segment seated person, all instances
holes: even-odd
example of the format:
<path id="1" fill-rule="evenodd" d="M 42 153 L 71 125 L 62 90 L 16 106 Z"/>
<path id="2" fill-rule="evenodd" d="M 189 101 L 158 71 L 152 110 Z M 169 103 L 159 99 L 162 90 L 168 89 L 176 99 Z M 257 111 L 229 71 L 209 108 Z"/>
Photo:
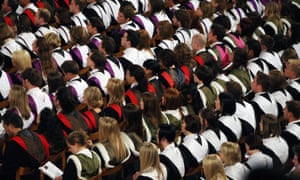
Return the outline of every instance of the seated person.
<path id="1" fill-rule="evenodd" d="M 44 162 L 48 159 L 49 155 L 49 145 L 44 137 L 37 134 L 27 129 L 22 129 L 23 125 L 22 119 L 16 114 L 12 112 L 7 112 L 2 118 L 3 123 L 3 127 L 8 135 L 12 138 L 6 143 L 6 147 L 4 151 L 3 158 L 3 162 L 2 160 L 3 165 L 4 179 L 15 179 L 16 173 L 19 167 L 26 167 L 37 168 Z M 31 179 L 39 177 L 37 173 L 37 176 L 32 177 Z"/>
<path id="2" fill-rule="evenodd" d="M 94 152 L 88 149 L 87 146 L 88 137 L 86 133 L 83 131 L 74 131 L 66 138 L 68 149 L 73 154 L 69 156 L 67 160 L 67 164 L 62 177 L 57 177 L 54 179 L 84 179 L 92 177 L 97 175 L 101 173 L 101 162 L 99 156 Z"/>

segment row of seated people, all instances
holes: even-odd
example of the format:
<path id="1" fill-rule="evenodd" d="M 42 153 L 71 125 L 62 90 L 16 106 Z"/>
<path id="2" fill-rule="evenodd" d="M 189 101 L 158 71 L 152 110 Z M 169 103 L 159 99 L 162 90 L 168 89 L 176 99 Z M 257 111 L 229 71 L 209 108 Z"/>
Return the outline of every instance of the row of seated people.
<path id="1" fill-rule="evenodd" d="M 200 121 L 199 117 L 190 115 L 184 117 L 181 127 L 182 140 L 176 140 L 176 129 L 173 125 L 161 124 L 157 132 L 156 139 L 160 152 L 154 144 L 140 142 L 139 147 L 135 145 L 130 136 L 120 130 L 120 125 L 115 119 L 108 117 L 101 117 L 99 120 L 99 127 L 97 140 L 92 142 L 83 130 L 71 132 L 66 139 L 66 145 L 65 143 L 63 133 L 55 120 L 55 114 L 48 109 L 44 109 L 42 114 L 40 125 L 36 133 L 28 129 L 22 129 L 23 125 L 22 119 L 13 112 L 9 112 L 2 117 L 3 125 L 9 138 L 5 145 L 1 159 L 3 166 L 4 177 L 8 179 L 14 179 L 16 171 L 20 167 L 27 167 L 36 168 L 48 160 L 50 154 L 63 151 L 66 146 L 72 155 L 69 155 L 65 167 L 63 176 L 55 179 L 74 179 L 89 178 L 101 173 L 101 169 L 106 168 L 114 168 L 122 163 L 126 178 L 133 178 L 142 179 L 146 177 L 154 179 L 178 179 L 182 178 L 186 179 L 204 176 L 200 166 L 203 162 L 204 175 L 213 176 L 212 169 L 206 168 L 206 159 L 209 158 L 208 154 L 214 154 L 211 142 L 200 130 Z M 282 172 L 282 163 L 288 160 L 288 146 L 279 134 L 272 134 L 280 132 L 280 123 L 273 115 L 268 115 L 262 118 L 262 123 L 263 139 L 258 135 L 253 134 L 246 137 L 244 142 L 247 156 L 243 157 L 238 142 L 225 141 L 220 145 L 218 150 L 220 158 L 224 164 L 223 172 L 227 175 L 223 179 L 245 179 L 250 172 L 260 168 L 275 169 Z M 131 157 L 140 158 L 140 163 L 136 161 L 130 164 L 126 164 Z M 54 136 L 51 143 L 47 138 L 50 137 L 50 133 Z M 211 111 L 209 116 L 216 116 L 212 110 L 206 110 Z M 300 153 L 294 149 L 295 155 L 294 159 Z M 202 118 L 206 120 L 204 111 Z M 119 178 L 123 176 L 119 174 L 115 178 Z M 46 128 L 50 129 L 53 131 L 46 130 Z M 219 130 L 220 135 L 223 133 Z"/>

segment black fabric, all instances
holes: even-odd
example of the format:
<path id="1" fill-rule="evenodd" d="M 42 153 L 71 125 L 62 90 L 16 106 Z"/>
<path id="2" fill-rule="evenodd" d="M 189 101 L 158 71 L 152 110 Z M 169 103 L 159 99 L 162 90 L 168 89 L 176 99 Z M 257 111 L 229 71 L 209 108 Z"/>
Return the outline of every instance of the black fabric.
<path id="1" fill-rule="evenodd" d="M 160 155 L 160 159 L 161 163 L 163 163 L 167 169 L 167 180 L 176 180 L 181 179 L 181 176 L 177 168 L 172 162 L 172 161 L 165 156 L 164 155 Z"/>

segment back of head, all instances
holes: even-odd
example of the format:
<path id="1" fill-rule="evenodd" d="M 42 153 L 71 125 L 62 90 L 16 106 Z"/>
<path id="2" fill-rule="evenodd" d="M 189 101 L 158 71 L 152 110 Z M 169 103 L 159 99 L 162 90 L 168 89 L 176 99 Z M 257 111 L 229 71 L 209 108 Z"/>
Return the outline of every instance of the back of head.
<path id="1" fill-rule="evenodd" d="M 236 163 L 241 162 L 241 153 L 240 149 L 239 144 L 231 142 L 225 142 L 221 145 L 220 149 L 220 153 L 222 153 L 224 158 L 224 165 L 226 166 L 230 166 L 235 164 Z"/>
<path id="2" fill-rule="evenodd" d="M 153 59 L 149 59 L 145 61 L 144 60 L 143 67 L 152 71 L 152 75 L 156 75 L 158 74 L 160 70 L 160 66 L 158 62 L 159 61 L 157 61 Z"/>
<path id="3" fill-rule="evenodd" d="M 127 40 L 130 41 L 131 45 L 131 47 L 137 47 L 139 40 L 140 36 L 138 31 L 130 30 L 128 30 L 126 31 L 127 35 Z"/>
<path id="4" fill-rule="evenodd" d="M 288 84 L 286 80 L 286 78 L 282 72 L 278 70 L 271 70 L 269 73 L 270 84 L 270 88 L 269 88 L 271 92 L 284 89 L 286 88 Z"/>
<path id="5" fill-rule="evenodd" d="M 88 17 L 88 20 L 91 25 L 96 28 L 98 33 L 101 33 L 105 31 L 105 27 L 102 20 L 100 18 L 94 17 Z"/>
<path id="6" fill-rule="evenodd" d="M 243 94 L 242 88 L 240 84 L 234 81 L 228 81 L 227 83 L 226 81 L 225 88 L 227 93 L 231 94 L 236 101 L 238 101 L 242 100 Z"/>
<path id="7" fill-rule="evenodd" d="M 15 128 L 21 128 L 21 130 L 23 126 L 23 122 L 20 116 L 15 113 L 11 111 L 7 111 L 2 117 L 3 124 L 8 125 L 6 126 L 11 125 Z"/>
<path id="8" fill-rule="evenodd" d="M 77 144 L 82 147 L 86 147 L 87 145 L 88 136 L 85 131 L 75 131 L 71 132 L 68 136 L 66 140 L 68 144 L 73 145 Z"/>
<path id="9" fill-rule="evenodd" d="M 90 59 L 94 62 L 95 66 L 95 68 L 99 69 L 100 71 L 104 71 L 106 62 L 106 56 L 105 58 L 104 54 L 97 50 L 94 50 L 90 56 Z"/>
<path id="10" fill-rule="evenodd" d="M 101 42 L 102 46 L 102 47 L 106 52 L 106 54 L 111 55 L 114 53 L 115 49 L 115 42 L 113 38 L 109 36 L 105 36 L 102 38 L 102 44 Z"/>
<path id="11" fill-rule="evenodd" d="M 190 13 L 186 10 L 180 9 L 176 11 L 175 11 L 174 15 L 179 22 L 180 20 L 181 25 L 183 28 L 187 28 L 189 29 L 191 25 L 191 20 Z"/>
<path id="12" fill-rule="evenodd" d="M 248 49 L 253 51 L 254 55 L 254 57 L 258 57 L 261 51 L 261 47 L 259 42 L 258 40 L 250 39 L 249 40 L 248 39 L 246 43 L 248 48 Z"/>
<path id="13" fill-rule="evenodd" d="M 144 142 L 140 149 L 140 171 L 142 172 L 148 168 L 152 168 L 151 167 L 157 170 L 160 170 L 160 161 L 158 151 L 154 144 L 148 142 Z M 161 173 L 163 172 L 158 172 Z"/>
<path id="14" fill-rule="evenodd" d="M 259 150 L 261 149 L 263 145 L 262 140 L 260 136 L 255 134 L 250 134 L 252 135 L 248 135 L 245 140 L 245 142 L 249 147 L 250 150 L 258 149 Z"/>
<path id="15" fill-rule="evenodd" d="M 59 103 L 62 109 L 62 112 L 67 114 L 70 113 L 75 110 L 76 107 L 78 103 L 78 101 L 75 96 L 70 89 L 71 88 L 64 87 L 62 87 L 58 89 L 56 93 L 56 99 L 59 100 Z"/>
<path id="16" fill-rule="evenodd" d="M 214 36 L 215 34 L 216 36 L 218 41 L 222 41 L 225 35 L 225 29 L 222 25 L 215 23 L 211 26 L 210 30 Z"/>
<path id="17" fill-rule="evenodd" d="M 225 15 L 220 15 L 214 19 L 213 22 L 214 23 L 220 24 L 222 26 L 227 30 L 230 30 L 231 28 L 231 24 L 229 18 Z"/>
<path id="18" fill-rule="evenodd" d="M 205 86 L 210 86 L 211 81 L 215 78 L 215 77 L 211 68 L 205 65 L 203 66 L 198 66 L 195 71 L 194 73 L 198 79 L 202 81 Z"/>
<path id="19" fill-rule="evenodd" d="M 264 35 L 260 37 L 260 39 L 261 45 L 266 47 L 268 51 L 272 51 L 274 46 L 274 39 L 269 35 Z"/>
<path id="20" fill-rule="evenodd" d="M 86 102 L 88 106 L 90 106 L 92 108 L 99 108 L 103 106 L 103 99 L 102 94 L 99 88 L 94 86 L 93 86 L 86 88 L 84 91 L 84 97 L 86 98 L 87 102 Z"/>
<path id="21" fill-rule="evenodd" d="M 174 65 L 177 66 L 175 53 L 171 50 L 169 49 L 165 49 L 160 52 L 162 53 L 159 53 L 158 58 L 159 62 L 165 67 L 168 68 Z"/>
<path id="22" fill-rule="evenodd" d="M 76 44 L 83 45 L 87 44 L 87 43 L 89 39 L 89 35 L 85 28 L 81 26 L 75 26 L 71 28 L 70 31 L 71 38 L 73 43 Z"/>
<path id="23" fill-rule="evenodd" d="M 182 95 L 181 95 L 180 91 L 174 88 L 169 88 L 167 89 L 166 89 L 163 95 L 163 102 L 165 106 L 166 109 L 174 110 L 178 108 L 182 105 Z"/>
<path id="24" fill-rule="evenodd" d="M 23 79 L 23 80 L 27 80 L 34 86 L 40 87 L 42 84 L 42 78 L 41 73 L 37 70 L 33 68 L 28 68 L 24 70 L 21 74 L 21 75 Z"/>
<path id="25" fill-rule="evenodd" d="M 227 179 L 227 177 L 226 177 L 223 165 L 218 155 L 216 154 L 210 154 L 204 157 L 203 162 L 202 161 L 203 166 L 204 174 L 206 178 L 207 179 L 211 179 L 215 177 L 216 176 L 220 176 L 220 180 Z M 219 178 L 217 179 L 219 180 Z"/>
<path id="26" fill-rule="evenodd" d="M 281 134 L 281 125 L 279 119 L 275 116 L 271 114 L 264 114 L 266 115 L 262 115 L 260 120 L 262 124 L 262 130 L 261 135 L 262 133 L 262 138 L 267 138 L 271 137 L 280 136 Z"/>
<path id="27" fill-rule="evenodd" d="M 172 125 L 166 124 L 161 124 L 159 127 L 158 135 L 158 139 L 159 141 L 163 139 L 164 138 L 170 143 L 174 142 L 176 134 L 176 130 L 175 129 Z"/>
<path id="28" fill-rule="evenodd" d="M 235 113 L 236 109 L 236 104 L 234 99 L 231 94 L 227 93 L 220 93 L 218 97 L 219 97 L 221 108 L 222 110 L 222 114 L 227 115 L 233 115 Z"/>
<path id="29" fill-rule="evenodd" d="M 61 65 L 61 69 L 62 69 L 64 73 L 68 73 L 77 74 L 79 73 L 79 68 L 78 64 L 74 61 L 69 60 L 71 61 L 66 61 Z"/>
<path id="30" fill-rule="evenodd" d="M 4 41 L 9 38 L 13 38 L 14 36 L 14 35 L 13 31 L 11 27 L 5 23 L 0 23 L 0 30 L 1 28 L 0 35 L 0 46 L 1 46 L 5 43 Z"/>
<path id="31" fill-rule="evenodd" d="M 128 104 L 126 104 L 123 108 L 124 113 L 126 122 L 126 130 L 129 134 L 129 132 L 135 132 L 142 140 L 144 134 L 142 120 L 142 114 L 141 110 L 135 105 L 130 103 Z"/>
<path id="32" fill-rule="evenodd" d="M 169 21 L 165 20 L 163 21 L 158 22 L 157 27 L 157 28 L 159 32 L 159 36 L 163 39 L 168 39 L 172 37 L 173 33 L 174 30 L 172 25 Z"/>
<path id="33" fill-rule="evenodd" d="M 256 81 L 257 84 L 262 86 L 263 90 L 264 91 L 268 91 L 270 86 L 270 79 L 268 75 L 264 74 L 264 73 L 259 71 L 258 73 L 257 71 L 256 77 L 255 75 Z"/>
<path id="34" fill-rule="evenodd" d="M 185 129 L 190 132 L 196 134 L 198 134 L 200 132 L 201 126 L 199 117 L 195 115 L 188 115 L 184 117 L 183 120 L 184 121 L 186 125 Z"/>

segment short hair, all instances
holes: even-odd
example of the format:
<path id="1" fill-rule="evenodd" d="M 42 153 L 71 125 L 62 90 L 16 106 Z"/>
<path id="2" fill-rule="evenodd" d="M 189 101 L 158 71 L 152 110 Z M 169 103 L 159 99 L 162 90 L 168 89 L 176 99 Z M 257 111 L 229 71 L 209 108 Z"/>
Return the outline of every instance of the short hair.
<path id="1" fill-rule="evenodd" d="M 259 41 L 254 39 L 251 39 L 247 40 L 246 44 L 248 47 L 248 49 L 253 51 L 254 55 L 254 57 L 258 57 L 259 56 L 261 51 L 261 47 Z"/>
<path id="2" fill-rule="evenodd" d="M 49 94 L 52 93 L 54 93 L 58 88 L 66 86 L 65 85 L 65 83 L 63 75 L 58 71 L 52 71 L 47 74 L 47 81 L 49 90 Z"/>
<path id="3" fill-rule="evenodd" d="M 179 67 L 183 65 L 187 65 L 188 67 L 192 67 L 193 59 L 193 53 L 191 48 L 185 43 L 180 43 L 175 46 L 174 51 L 176 57 L 176 61 L 178 66 Z"/>
<path id="4" fill-rule="evenodd" d="M 2 120 L 4 124 L 8 125 L 12 125 L 16 128 L 22 128 L 23 126 L 23 121 L 20 116 L 15 113 L 12 111 L 8 111 L 2 116 Z"/>
<path id="5" fill-rule="evenodd" d="M 76 2 L 74 3 L 79 6 L 80 11 L 83 11 L 86 6 L 87 2 L 86 0 L 74 0 L 70 0 L 70 4 L 72 1 Z"/>
<path id="6" fill-rule="evenodd" d="M 196 115 L 188 115 L 184 117 L 183 120 L 186 124 L 186 130 L 190 131 L 192 133 L 198 134 L 200 132 L 201 126 L 199 117 Z"/>
<path id="7" fill-rule="evenodd" d="M 231 80 L 231 81 L 226 82 L 225 85 L 226 92 L 232 95 L 233 98 L 237 101 L 238 101 L 242 100 L 243 94 L 242 88 L 240 84 L 236 82 Z"/>
<path id="8" fill-rule="evenodd" d="M 105 31 L 105 27 L 103 23 L 102 19 L 95 17 L 89 17 L 88 20 L 91 25 L 96 28 L 98 33 L 101 33 Z"/>
<path id="9" fill-rule="evenodd" d="M 70 133 L 66 139 L 67 143 L 71 145 L 79 144 L 81 146 L 87 146 L 88 136 L 86 132 L 84 131 L 80 131 L 76 130 L 78 131 L 74 131 Z"/>
<path id="10" fill-rule="evenodd" d="M 64 8 L 60 8 L 55 11 L 55 16 L 57 16 L 57 18 L 58 18 L 61 25 L 65 25 L 68 26 L 72 24 L 71 15 L 71 13 L 67 10 L 69 9 Z"/>
<path id="11" fill-rule="evenodd" d="M 201 116 L 203 120 L 206 120 L 208 124 L 208 127 L 206 127 L 214 130 L 218 129 L 218 113 L 213 109 L 215 108 L 210 107 L 208 108 L 202 109 L 200 113 Z"/>
<path id="12" fill-rule="evenodd" d="M 50 21 L 51 17 L 51 13 L 48 9 L 44 8 L 40 8 L 38 11 L 39 15 L 39 17 L 44 19 L 44 21 L 48 23 Z"/>
<path id="13" fill-rule="evenodd" d="M 158 22 L 157 27 L 157 28 L 159 32 L 159 36 L 163 39 L 168 39 L 172 37 L 173 35 L 174 30 L 172 25 L 169 21 L 165 20 L 163 21 Z"/>
<path id="14" fill-rule="evenodd" d="M 180 10 L 175 11 L 174 15 L 178 21 L 180 21 L 182 27 L 185 28 L 190 28 L 191 24 L 191 18 L 190 13 L 186 10 L 182 9 L 178 9 Z"/>
<path id="15" fill-rule="evenodd" d="M 162 9 L 163 11 L 164 5 L 164 1 L 162 0 L 149 0 L 149 2 L 151 5 L 151 14 L 153 14 L 161 11 Z"/>
<path id="16" fill-rule="evenodd" d="M 257 149 L 261 149 L 263 145 L 263 144 L 262 140 L 260 136 L 256 134 L 251 134 L 247 136 L 245 140 L 245 142 L 249 147 L 250 150 Z"/>
<path id="17" fill-rule="evenodd" d="M 132 19 L 135 14 L 135 10 L 133 6 L 129 4 L 125 4 L 127 5 L 124 5 L 119 8 L 119 12 L 123 14 L 126 19 L 129 18 L 127 19 Z"/>
<path id="18" fill-rule="evenodd" d="M 61 69 L 62 69 L 64 73 L 68 73 L 77 74 L 79 73 L 79 65 L 74 61 L 73 61 L 69 60 L 71 61 L 66 61 L 61 65 Z"/>
<path id="19" fill-rule="evenodd" d="M 87 44 L 89 37 L 89 35 L 87 31 L 84 27 L 80 26 L 75 26 L 70 29 L 70 35 L 73 43 L 77 43 L 78 44 L 83 45 Z"/>
<path id="20" fill-rule="evenodd" d="M 148 69 L 152 71 L 152 75 L 156 75 L 158 74 L 160 70 L 160 66 L 158 62 L 159 61 L 157 61 L 153 59 L 146 59 L 148 60 L 144 61 L 143 66 L 145 69 Z"/>
<path id="21" fill-rule="evenodd" d="M 131 47 L 137 47 L 139 40 L 139 38 L 140 36 L 138 31 L 131 30 L 128 30 L 126 31 L 127 35 L 127 41 L 130 41 L 131 45 Z"/>
<path id="22" fill-rule="evenodd" d="M 97 50 L 93 50 L 91 55 L 90 58 L 94 63 L 96 68 L 97 68 L 101 71 L 104 71 L 106 62 L 106 56 L 105 58 L 104 54 Z"/>
<path id="23" fill-rule="evenodd" d="M 165 103 L 166 109 L 171 109 L 171 110 L 173 109 L 174 110 L 178 108 L 182 105 L 182 96 L 180 92 L 180 91 L 175 88 L 169 88 L 164 91 L 163 98 L 165 99 Z"/>
<path id="24" fill-rule="evenodd" d="M 231 25 L 230 20 L 228 17 L 229 16 L 224 15 L 220 15 L 214 19 L 213 22 L 214 23 L 216 23 L 222 26 L 226 29 L 228 30 L 231 29 Z"/>
<path id="25" fill-rule="evenodd" d="M 21 78 L 22 76 L 23 80 L 26 80 L 27 79 L 32 85 L 40 87 L 42 84 L 42 77 L 41 73 L 37 70 L 33 68 L 28 68 L 26 69 L 21 73 Z"/>
<path id="26" fill-rule="evenodd" d="M 233 165 L 238 162 L 241 162 L 241 151 L 239 145 L 239 144 L 232 142 L 225 142 L 221 145 L 220 150 L 220 154 L 221 152 L 224 156 L 224 165 L 227 166 Z"/>
<path id="27" fill-rule="evenodd" d="M 219 97 L 220 103 L 222 110 L 222 114 L 227 115 L 233 115 L 235 113 L 236 109 L 236 104 L 234 99 L 231 94 L 223 92 L 221 93 L 220 93 L 218 97 Z"/>
<path id="28" fill-rule="evenodd" d="M 165 49 L 160 52 L 162 53 L 159 53 L 158 58 L 159 62 L 160 62 L 167 68 L 168 68 L 174 65 L 177 66 L 175 53 L 171 50 L 169 49 Z"/>
<path id="29" fill-rule="evenodd" d="M 213 70 L 209 67 L 205 65 L 203 66 L 198 66 L 195 71 L 194 74 L 198 79 L 202 81 L 204 85 L 209 86 L 211 82 L 215 77 L 213 73 Z"/>
<path id="30" fill-rule="evenodd" d="M 203 47 L 205 47 L 206 46 L 207 40 L 204 34 L 200 33 L 196 33 L 198 34 L 195 34 L 192 38 L 196 43 Z"/>
<path id="31" fill-rule="evenodd" d="M 268 50 L 273 50 L 274 45 L 275 43 L 273 37 L 269 35 L 264 35 L 260 37 L 260 39 L 261 45 L 265 45 Z"/>
<path id="32" fill-rule="evenodd" d="M 286 88 L 288 84 L 286 80 L 286 78 L 283 73 L 283 72 L 280 71 L 276 69 L 272 70 L 269 73 L 270 84 L 270 88 L 269 88 L 271 92 L 278 91 L 276 90 L 284 89 Z"/>
<path id="33" fill-rule="evenodd" d="M 258 71 L 256 75 L 256 83 L 259 85 L 261 85 L 264 91 L 268 91 L 269 89 L 270 84 L 270 80 L 269 76 L 260 71 Z"/>
<path id="34" fill-rule="evenodd" d="M 44 37 L 48 45 L 52 46 L 53 50 L 54 49 L 61 46 L 61 39 L 59 35 L 55 33 L 51 32 L 52 33 L 48 33 L 44 35 Z"/>
<path id="35" fill-rule="evenodd" d="M 286 102 L 286 107 L 288 111 L 288 112 L 292 113 L 295 118 L 298 119 L 300 118 L 300 101 L 294 100 Z"/>
<path id="36" fill-rule="evenodd" d="M 245 49 L 243 48 L 235 48 L 233 51 L 233 63 L 232 67 L 234 68 L 243 67 L 247 68 L 246 67 L 248 63 L 247 53 Z"/>
<path id="37" fill-rule="evenodd" d="M 210 30 L 212 33 L 212 34 L 217 36 L 217 40 L 220 41 L 222 41 L 225 35 L 225 28 L 222 26 L 218 24 L 214 23 L 213 25 L 212 23 Z"/>
<path id="38" fill-rule="evenodd" d="M 114 53 L 115 49 L 115 42 L 113 38 L 109 36 L 104 36 L 102 39 L 102 40 L 101 44 L 103 49 L 105 50 L 108 55 L 112 55 Z"/>
<path id="39" fill-rule="evenodd" d="M 262 130 L 261 135 L 262 133 L 262 138 L 267 138 L 276 136 L 280 136 L 281 134 L 281 127 L 279 119 L 275 116 L 271 114 L 264 114 L 266 115 L 262 115 L 260 121 L 262 124 L 263 129 Z"/>
<path id="40" fill-rule="evenodd" d="M 158 135 L 159 141 L 163 138 L 167 138 L 165 139 L 170 143 L 174 142 L 176 134 L 176 131 L 173 125 L 165 124 L 161 124 L 159 127 Z"/>

